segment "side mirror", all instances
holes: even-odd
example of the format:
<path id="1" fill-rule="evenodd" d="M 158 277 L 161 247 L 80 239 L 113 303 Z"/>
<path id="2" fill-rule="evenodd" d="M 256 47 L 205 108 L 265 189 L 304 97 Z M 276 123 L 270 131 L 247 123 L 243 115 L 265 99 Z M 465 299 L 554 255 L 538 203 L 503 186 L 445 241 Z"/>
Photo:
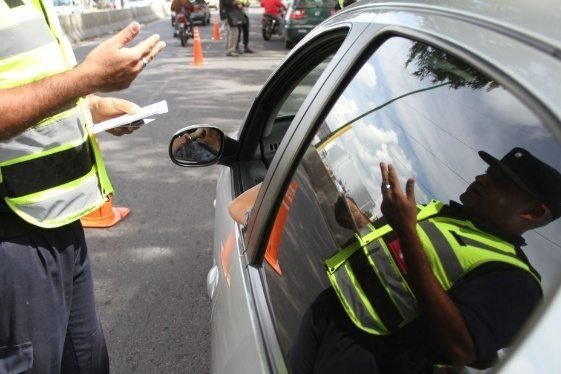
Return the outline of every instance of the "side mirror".
<path id="1" fill-rule="evenodd" d="M 207 125 L 194 125 L 182 129 L 175 133 L 170 141 L 169 154 L 172 161 L 179 166 L 188 167 L 198 167 L 212 165 L 218 162 L 224 150 L 224 143 L 225 135 L 221 130 L 215 127 Z"/>

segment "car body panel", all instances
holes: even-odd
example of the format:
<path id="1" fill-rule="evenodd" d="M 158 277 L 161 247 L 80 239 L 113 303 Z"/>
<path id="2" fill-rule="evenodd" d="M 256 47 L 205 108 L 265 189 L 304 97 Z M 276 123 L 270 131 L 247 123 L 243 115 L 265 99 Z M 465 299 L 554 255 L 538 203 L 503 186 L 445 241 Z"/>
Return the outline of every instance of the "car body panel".
<path id="1" fill-rule="evenodd" d="M 261 335 L 248 277 L 247 264 L 244 260 L 244 245 L 238 229 L 230 217 L 227 210 L 228 203 L 234 195 L 231 181 L 232 177 L 229 169 L 224 169 L 220 176 L 216 193 L 215 232 L 214 262 L 219 270 L 219 280 L 212 299 L 212 309 L 211 322 L 212 326 L 211 347 L 211 373 L 255 373 L 266 372 L 270 371 Z M 253 358 L 240 361 L 239 356 Z"/>
<path id="2" fill-rule="evenodd" d="M 234 224 L 227 212 L 228 203 L 240 192 L 240 177 L 236 175 L 236 169 L 225 169 L 218 180 L 216 207 L 214 262 L 219 270 L 218 285 L 213 293 L 212 330 L 212 373 L 258 373 L 286 371 L 274 322 L 263 281 L 264 276 L 254 264 L 259 264 L 277 210 L 291 180 L 296 181 L 302 194 L 297 198 L 306 198 L 306 186 L 294 174 L 294 162 L 302 155 L 317 122 L 344 86 L 356 64 L 389 36 L 400 35 L 427 42 L 459 57 L 496 79 L 539 116 L 559 141 L 561 137 L 560 117 L 561 85 L 561 62 L 559 58 L 561 27 L 558 16 L 539 5 L 518 1 L 495 5 L 472 1 L 450 3 L 446 1 L 431 1 L 416 3 L 408 1 L 370 2 L 363 0 L 345 9 L 313 29 L 289 55 L 286 60 L 268 80 L 256 99 L 241 130 L 240 140 L 251 137 L 257 125 L 252 123 L 253 115 L 268 98 L 268 86 L 275 84 L 275 79 L 292 60 L 297 61 L 307 46 L 327 33 L 340 28 L 349 28 L 348 36 L 303 102 L 278 147 L 266 174 L 244 237 L 240 225 Z M 528 254 L 547 280 L 544 284 L 547 296 L 557 293 L 557 298 L 541 307 L 541 311 L 547 311 L 547 319 L 535 318 L 525 331 L 528 337 L 514 350 L 515 356 L 497 369 L 501 372 L 512 372 L 514 366 L 523 363 L 524 372 L 550 372 L 558 368 L 560 363 L 551 350 L 540 350 L 540 345 L 559 346 L 559 338 L 551 335 L 560 328 L 561 315 L 558 268 L 561 263 L 559 253 L 541 253 L 535 251 Z M 292 213 L 302 216 L 302 226 L 311 219 L 305 213 L 295 209 Z M 317 246 L 310 237 L 310 243 L 292 243 L 293 246 Z M 528 16 L 537 7 L 543 18 Z M 224 250 L 226 242 L 234 243 L 232 249 Z"/>

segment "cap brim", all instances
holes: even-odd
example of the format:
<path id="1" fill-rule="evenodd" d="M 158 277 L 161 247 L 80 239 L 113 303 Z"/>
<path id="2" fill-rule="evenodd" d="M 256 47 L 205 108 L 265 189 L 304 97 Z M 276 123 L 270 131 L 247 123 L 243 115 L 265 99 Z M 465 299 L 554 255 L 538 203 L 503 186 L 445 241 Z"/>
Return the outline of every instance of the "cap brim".
<path id="1" fill-rule="evenodd" d="M 478 153 L 482 160 L 484 161 L 491 166 L 498 166 L 500 165 L 500 161 L 488 153 L 484 151 L 479 151 Z"/>
<path id="2" fill-rule="evenodd" d="M 521 190 L 539 201 L 540 200 L 536 192 L 531 189 L 507 166 L 499 160 L 488 153 L 484 151 L 479 151 L 478 153 L 481 158 L 489 165 L 494 167 L 498 167 L 508 178 L 511 182 Z"/>

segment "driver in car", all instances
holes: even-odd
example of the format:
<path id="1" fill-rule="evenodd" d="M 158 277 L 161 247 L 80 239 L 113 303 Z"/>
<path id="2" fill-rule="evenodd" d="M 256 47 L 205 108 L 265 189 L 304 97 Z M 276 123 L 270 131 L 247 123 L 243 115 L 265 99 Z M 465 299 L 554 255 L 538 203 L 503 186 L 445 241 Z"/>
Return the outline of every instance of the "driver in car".
<path id="1" fill-rule="evenodd" d="M 478 154 L 489 166 L 485 173 L 477 176 L 460 197 L 461 204 L 453 201 L 447 204 L 434 200 L 424 206 L 416 204 L 413 178 L 408 180 L 404 192 L 400 186 L 398 176 L 392 165 L 380 164 L 383 201 L 381 207 L 383 217 L 373 222 L 360 225 L 356 240 L 326 261 L 327 273 L 332 286 L 320 294 L 303 316 L 298 334 L 289 353 L 289 364 L 293 373 L 429 373 L 436 367 L 470 366 L 480 369 L 489 368 L 497 360 L 497 351 L 508 346 L 542 298 L 540 277 L 520 248 L 526 244 L 522 235 L 529 230 L 544 226 L 561 216 L 561 174 L 523 148 L 515 148 L 499 160 L 482 150 Z M 233 201 L 229 208 L 234 218 L 241 223 L 242 212 L 251 208 L 257 194 L 257 187 Z"/>

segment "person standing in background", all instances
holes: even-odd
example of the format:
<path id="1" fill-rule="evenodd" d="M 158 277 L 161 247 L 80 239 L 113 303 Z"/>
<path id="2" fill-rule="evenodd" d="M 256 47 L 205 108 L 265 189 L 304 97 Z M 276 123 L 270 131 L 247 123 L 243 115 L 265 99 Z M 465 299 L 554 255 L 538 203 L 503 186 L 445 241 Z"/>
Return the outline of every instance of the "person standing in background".
<path id="1" fill-rule="evenodd" d="M 240 0 L 244 17 L 244 23 L 240 25 L 240 29 L 237 42 L 237 46 L 236 48 L 238 53 L 255 53 L 248 47 L 249 39 L 249 24 L 248 9 L 250 4 L 250 0 Z M 243 50 L 240 46 L 240 40 L 242 40 L 244 45 Z"/>
<path id="2" fill-rule="evenodd" d="M 227 51 L 226 56 L 233 57 L 239 56 L 237 49 L 237 45 L 239 36 L 240 28 L 244 21 L 244 15 L 242 10 L 242 6 L 239 0 L 222 0 L 221 9 L 223 4 L 227 22 L 227 40 L 226 47 Z"/>

